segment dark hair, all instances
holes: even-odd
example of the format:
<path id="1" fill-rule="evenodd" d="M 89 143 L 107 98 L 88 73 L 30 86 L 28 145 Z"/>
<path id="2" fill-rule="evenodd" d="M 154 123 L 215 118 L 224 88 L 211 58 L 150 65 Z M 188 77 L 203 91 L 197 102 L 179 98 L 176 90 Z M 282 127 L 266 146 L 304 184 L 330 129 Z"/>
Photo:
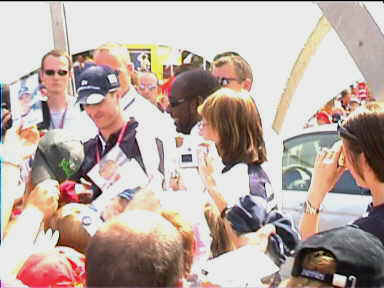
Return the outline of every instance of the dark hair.
<path id="1" fill-rule="evenodd" d="M 351 156 L 352 164 L 360 176 L 364 179 L 360 168 L 357 161 L 359 154 L 364 153 L 365 156 L 369 165 L 373 171 L 376 177 L 380 182 L 384 182 L 384 107 L 384 103 L 376 101 L 374 102 L 370 102 L 360 107 L 350 114 L 344 123 L 343 126 L 348 132 L 356 137 L 356 139 L 352 139 L 352 137 L 346 137 L 346 135 L 341 135 L 346 143 L 348 149 L 347 154 Z"/>
<path id="2" fill-rule="evenodd" d="M 137 287 L 176 287 L 178 282 L 183 276 L 184 267 L 183 252 L 183 241 L 181 235 L 174 226 L 159 214 L 142 210 L 133 210 L 121 214 L 108 221 L 104 226 L 99 229 L 91 240 L 87 250 L 87 262 L 86 266 L 87 278 L 87 286 L 90 287 L 132 286 Z"/>
<path id="3" fill-rule="evenodd" d="M 341 97 L 344 97 L 348 95 L 348 91 L 347 90 L 343 90 L 342 92 L 341 90 Z"/>
<path id="4" fill-rule="evenodd" d="M 184 98 L 191 99 L 196 99 L 199 97 L 201 97 L 203 101 L 205 99 L 219 88 L 220 88 L 219 84 L 216 79 L 211 72 L 198 68 L 194 68 L 194 69 L 186 71 L 178 75 L 175 79 L 172 85 L 171 92 L 171 96 L 174 97 L 174 95 L 183 95 Z"/>

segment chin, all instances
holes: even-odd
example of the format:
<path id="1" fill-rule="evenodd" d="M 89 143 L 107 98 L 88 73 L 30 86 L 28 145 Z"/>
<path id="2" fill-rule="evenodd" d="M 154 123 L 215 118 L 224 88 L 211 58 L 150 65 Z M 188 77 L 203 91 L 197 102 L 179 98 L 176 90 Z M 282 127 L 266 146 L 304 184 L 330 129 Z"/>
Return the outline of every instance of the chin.
<path id="1" fill-rule="evenodd" d="M 190 134 L 191 130 L 191 128 L 182 127 L 178 126 L 176 126 L 176 131 L 183 134 L 188 135 Z"/>

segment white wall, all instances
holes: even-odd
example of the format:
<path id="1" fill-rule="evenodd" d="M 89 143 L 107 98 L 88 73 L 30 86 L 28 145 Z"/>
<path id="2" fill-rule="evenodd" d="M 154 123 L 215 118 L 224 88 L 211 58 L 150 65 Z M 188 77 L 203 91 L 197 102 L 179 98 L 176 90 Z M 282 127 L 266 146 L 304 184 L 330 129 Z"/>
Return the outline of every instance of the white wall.
<path id="1" fill-rule="evenodd" d="M 0 2 L 0 23 L 1 31 L 0 60 L 0 82 L 9 83 L 30 72 L 40 66 L 41 56 L 53 48 L 53 38 L 51 21 L 48 2 Z"/>

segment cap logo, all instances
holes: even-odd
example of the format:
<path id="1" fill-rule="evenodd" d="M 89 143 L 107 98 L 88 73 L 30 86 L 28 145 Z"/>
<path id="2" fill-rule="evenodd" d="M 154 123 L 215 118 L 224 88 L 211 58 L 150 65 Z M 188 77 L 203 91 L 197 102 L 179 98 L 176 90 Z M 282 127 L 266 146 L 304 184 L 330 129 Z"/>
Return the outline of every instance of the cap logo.
<path id="1" fill-rule="evenodd" d="M 81 85 L 82 86 L 84 86 L 88 84 L 88 81 L 86 80 L 82 80 Z"/>
<path id="2" fill-rule="evenodd" d="M 112 84 L 117 84 L 118 82 L 117 78 L 115 74 L 111 74 L 107 75 L 107 76 L 110 83 L 110 84 L 114 85 Z"/>
<path id="3" fill-rule="evenodd" d="M 58 166 L 62 169 L 67 178 L 69 178 L 76 172 L 74 171 L 76 166 L 74 162 L 66 159 L 62 159 Z"/>

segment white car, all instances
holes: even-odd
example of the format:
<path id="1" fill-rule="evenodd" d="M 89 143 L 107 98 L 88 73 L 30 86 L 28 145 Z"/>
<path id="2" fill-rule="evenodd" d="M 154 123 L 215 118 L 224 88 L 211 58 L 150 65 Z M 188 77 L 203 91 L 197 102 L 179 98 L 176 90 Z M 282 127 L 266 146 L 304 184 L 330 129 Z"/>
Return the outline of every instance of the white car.
<path id="1" fill-rule="evenodd" d="M 303 129 L 298 132 L 284 138 L 283 144 L 284 148 L 283 152 L 282 173 L 282 206 L 283 210 L 291 214 L 296 224 L 298 224 L 303 213 L 303 206 L 310 183 L 315 159 L 317 153 L 322 147 L 326 147 L 330 148 L 336 141 L 340 140 L 336 131 L 337 124 L 329 124 Z M 341 177 L 335 186 L 325 198 L 321 207 L 319 227 L 320 231 L 326 230 L 349 223 L 361 216 L 366 210 L 368 205 L 371 201 L 370 191 L 361 187 L 357 186 L 350 172 L 346 171 Z"/>

